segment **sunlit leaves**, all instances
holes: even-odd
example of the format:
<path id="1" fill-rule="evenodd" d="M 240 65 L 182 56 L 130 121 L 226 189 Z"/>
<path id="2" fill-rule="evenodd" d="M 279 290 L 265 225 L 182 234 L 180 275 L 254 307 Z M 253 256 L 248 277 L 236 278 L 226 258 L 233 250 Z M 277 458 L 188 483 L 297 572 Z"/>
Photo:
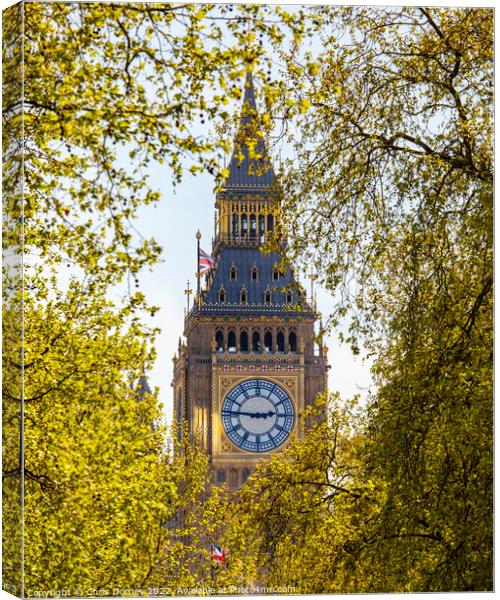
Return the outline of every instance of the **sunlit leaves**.
<path id="1" fill-rule="evenodd" d="M 288 229 L 291 261 L 313 266 L 338 303 L 329 320 L 333 324 L 348 315 L 351 327 L 342 337 L 357 353 L 361 342 L 375 358 L 374 372 L 378 389 L 369 403 L 369 430 L 364 458 L 368 471 L 387 485 L 387 498 L 367 537 L 354 554 L 350 572 L 359 578 L 354 589 L 369 591 L 491 590 L 492 506 L 492 164 L 492 13 L 489 9 L 345 8 L 318 9 L 318 23 L 331 25 L 317 73 L 310 73 L 305 90 L 300 69 L 290 68 L 290 87 L 297 102 L 308 96 L 312 105 L 299 119 L 300 133 L 296 146 L 297 162 L 290 162 L 283 171 L 284 194 L 282 215 Z"/>

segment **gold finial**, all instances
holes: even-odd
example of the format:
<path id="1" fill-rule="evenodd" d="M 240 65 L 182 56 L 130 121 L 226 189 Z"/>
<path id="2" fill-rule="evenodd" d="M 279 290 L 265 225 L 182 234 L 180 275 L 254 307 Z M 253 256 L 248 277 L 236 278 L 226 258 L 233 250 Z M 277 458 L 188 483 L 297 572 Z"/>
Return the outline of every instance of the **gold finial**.
<path id="1" fill-rule="evenodd" d="M 190 289 L 190 282 L 191 281 L 187 280 L 187 286 L 185 290 L 184 291 L 185 296 L 186 294 L 187 300 L 187 312 L 189 312 L 189 306 L 190 296 L 194 290 Z"/>
<path id="2" fill-rule="evenodd" d="M 198 241 L 200 240 L 202 236 L 201 235 L 200 231 L 199 230 L 197 231 L 195 236 Z"/>

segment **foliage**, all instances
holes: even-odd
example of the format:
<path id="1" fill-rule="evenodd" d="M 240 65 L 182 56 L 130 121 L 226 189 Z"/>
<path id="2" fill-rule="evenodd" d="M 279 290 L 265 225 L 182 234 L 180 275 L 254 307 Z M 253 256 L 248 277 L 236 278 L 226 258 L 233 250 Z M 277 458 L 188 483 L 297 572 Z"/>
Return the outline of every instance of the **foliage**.
<path id="1" fill-rule="evenodd" d="M 250 60 L 264 82 L 268 79 L 264 42 L 277 45 L 284 37 L 284 31 L 277 27 L 282 18 L 267 18 L 267 7 L 251 6 L 118 3 L 31 3 L 24 5 L 24 87 L 23 112 L 24 162 L 10 178 L 11 189 L 24 177 L 25 242 L 28 249 L 33 248 L 46 264 L 70 261 L 94 276 L 104 272 L 110 285 L 129 273 L 135 279 L 140 268 L 156 262 L 161 248 L 155 241 L 142 238 L 133 225 L 139 207 L 158 202 L 160 195 L 148 187 L 146 170 L 152 160 L 166 164 L 166 177 L 176 183 L 182 177 L 182 163 L 190 160 L 193 173 L 204 167 L 214 172 L 218 153 L 229 150 L 227 135 L 216 143 L 203 134 L 203 122 L 217 118 L 227 121 L 229 101 L 240 98 L 244 72 Z M 4 96 L 4 128 L 12 130 L 21 123 L 21 98 L 9 88 Z M 288 29 L 299 32 L 301 27 L 290 18 Z"/>
<path id="2" fill-rule="evenodd" d="M 333 8 L 318 10 L 318 21 L 335 29 L 324 29 L 325 50 L 315 62 L 291 68 L 292 88 L 311 105 L 303 117 L 297 149 L 301 164 L 285 178 L 283 220 L 290 239 L 290 261 L 312 260 L 322 281 L 338 301 L 330 323 L 336 323 L 351 310 L 350 341 L 356 353 L 363 342 L 367 351 L 375 355 L 374 372 L 378 389 L 369 403 L 369 423 L 364 460 L 370 477 L 384 481 L 387 493 L 376 530 L 358 549 L 356 560 L 365 565 L 363 591 L 413 591 L 486 590 L 492 587 L 492 130 L 492 13 L 489 9 Z"/>
<path id="3" fill-rule="evenodd" d="M 492 13 L 489 9 L 347 8 L 328 8 L 318 10 L 319 30 L 324 36 L 324 51 L 312 63 L 290 67 L 290 88 L 311 107 L 299 119 L 295 150 L 299 164 L 290 162 L 283 167 L 283 216 L 290 238 L 290 255 L 296 261 L 313 261 L 322 281 L 339 300 L 337 320 L 350 308 L 355 312 L 353 325 L 357 332 L 377 334 L 399 304 L 398 283 L 401 269 L 416 260 L 430 268 L 439 266 L 432 246 L 432 257 L 420 253 L 420 238 L 405 235 L 414 225 L 422 235 L 433 232 L 437 251 L 467 243 L 468 230 L 463 231 L 464 222 L 481 226 L 485 236 L 491 235 L 492 149 Z M 487 249 L 491 236 L 481 240 Z"/>
<path id="4" fill-rule="evenodd" d="M 217 161 L 216 144 L 197 131 L 207 118 L 228 119 L 227 105 L 240 97 L 242 76 L 249 59 L 266 80 L 264 51 L 256 42 L 257 35 L 276 44 L 285 37 L 276 20 L 264 20 L 267 8 L 201 5 L 33 2 L 6 11 L 3 45 L 5 63 L 3 103 L 5 177 L 4 184 L 4 253 L 14 259 L 24 253 L 24 262 L 4 274 L 4 319 L 9 323 L 4 348 L 4 470 L 9 534 L 19 525 L 21 480 L 25 480 L 26 585 L 38 589 L 115 586 L 128 588 L 145 584 L 160 567 L 175 571 L 185 550 L 179 545 L 177 554 L 163 554 L 170 535 L 164 525 L 179 509 L 177 496 L 191 500 L 206 480 L 201 458 L 173 464 L 162 452 L 163 429 L 150 429 L 159 412 L 155 393 L 138 402 L 129 386 L 151 365 L 155 330 L 144 326 L 145 311 L 157 312 L 138 289 L 140 270 L 157 262 L 162 248 L 137 230 L 135 222 L 140 207 L 159 201 L 159 193 L 149 188 L 145 171 L 153 160 L 166 164 L 166 176 L 178 183 L 182 175 L 182 163 L 189 157 L 193 174 L 203 167 L 212 171 Z M 19 549 L 13 546 L 12 560 L 3 561 L 6 579 L 19 581 Z M 19 452 L 20 407 L 23 412 L 25 455 Z M 125 295 L 114 304 L 108 299 L 125 284 Z M 19 308 L 24 319 L 24 339 L 19 324 Z M 250 18 L 256 23 L 252 33 L 247 29 Z M 18 75 L 24 74 L 22 97 Z M 301 31 L 290 19 L 288 29 Z"/>
<path id="5" fill-rule="evenodd" d="M 331 397 L 328 411 L 323 410 L 323 418 L 312 425 L 303 438 L 295 441 L 279 456 L 275 456 L 267 463 L 262 463 L 238 494 L 228 523 L 226 544 L 230 554 L 228 571 L 218 578 L 225 584 L 239 585 L 259 582 L 261 586 L 275 588 L 291 587 L 295 593 L 341 593 L 363 591 L 363 570 L 352 560 L 356 550 L 372 529 L 385 495 L 383 484 L 367 477 L 364 465 L 364 443 L 360 433 L 363 427 L 362 414 L 356 404 L 341 403 L 338 397 Z"/>
<path id="6" fill-rule="evenodd" d="M 225 490 L 210 485 L 208 477 L 203 481 L 206 487 L 193 494 L 189 504 L 185 503 L 177 518 L 177 527 L 171 527 L 169 541 L 164 552 L 166 556 L 158 565 L 151 577 L 151 589 L 162 590 L 171 595 L 201 595 L 201 590 L 213 587 L 215 572 L 212 565 L 212 557 L 211 548 L 212 544 L 220 543 L 225 526 L 225 518 L 230 512 L 230 505 Z"/>
<path id="7" fill-rule="evenodd" d="M 491 280 L 483 281 L 481 290 L 469 288 L 470 282 L 484 266 L 471 261 L 471 255 L 466 253 L 453 267 L 446 269 L 446 287 L 441 291 L 434 281 L 419 270 L 408 275 L 413 279 L 414 293 L 412 304 L 398 314 L 398 322 L 394 324 L 393 345 L 377 359 L 376 370 L 380 390 L 370 408 L 372 441 L 370 455 L 373 470 L 389 482 L 389 501 L 385 507 L 381 527 L 383 543 L 378 548 L 377 557 L 385 566 L 386 588 L 417 591 L 483 590 L 492 589 L 492 556 L 493 458 L 492 454 L 493 392 L 492 372 L 493 338 Z"/>
<path id="8" fill-rule="evenodd" d="M 165 431 L 155 393 L 138 392 L 137 381 L 153 357 L 142 338 L 139 324 L 124 330 L 121 316 L 107 300 L 89 297 L 85 303 L 79 295 L 63 294 L 51 301 L 47 297 L 39 281 L 37 302 L 25 298 L 25 311 L 24 461 L 25 489 L 25 586 L 30 590 L 85 589 L 145 589 L 154 570 L 165 560 L 164 548 L 169 542 L 168 521 L 205 489 L 207 464 L 205 455 L 187 445 L 172 458 L 164 450 Z M 18 455 L 7 452 L 4 456 L 4 477 L 18 472 Z M 18 405 L 19 399 L 6 390 L 3 395 L 7 410 Z"/>
<path id="9" fill-rule="evenodd" d="M 3 298 L 2 317 L 3 358 L 2 365 L 2 388 L 18 398 L 22 389 L 22 371 L 12 367 L 13 362 L 19 362 L 22 352 L 22 280 L 20 276 L 22 269 L 20 250 L 22 246 L 22 223 L 19 199 L 23 192 L 20 183 L 12 184 L 11 175 L 19 170 L 22 161 L 21 124 L 19 120 L 14 128 L 3 135 L 2 141 L 3 153 L 2 173 L 4 191 L 9 186 L 9 194 L 4 196 L 4 206 L 8 207 L 4 212 L 2 221 L 3 241 L 7 237 L 16 242 L 10 248 L 3 244 L 2 261 L 3 272 L 2 285 Z M 2 539 L 3 557 L 2 566 L 3 588 L 13 594 L 20 594 L 22 585 L 22 483 L 19 470 L 5 477 L 5 465 L 15 456 L 19 461 L 22 419 L 19 405 L 3 401 L 2 406 L 2 456 L 4 471 L 2 482 Z M 22 87 L 22 61 L 20 5 L 5 12 L 3 20 L 3 94 L 20 95 Z M 17 202 L 18 210 L 11 209 Z"/>

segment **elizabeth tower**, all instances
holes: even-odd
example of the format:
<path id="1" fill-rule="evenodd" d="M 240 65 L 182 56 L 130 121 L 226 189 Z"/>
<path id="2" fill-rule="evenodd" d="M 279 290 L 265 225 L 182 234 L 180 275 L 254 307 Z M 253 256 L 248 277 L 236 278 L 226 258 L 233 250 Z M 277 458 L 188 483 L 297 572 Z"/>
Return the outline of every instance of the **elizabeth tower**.
<path id="1" fill-rule="evenodd" d="M 279 252 L 265 253 L 259 248 L 272 236 L 280 212 L 276 178 L 259 127 L 251 72 L 246 79 L 242 113 L 227 177 L 216 195 L 215 210 L 215 236 L 211 253 L 215 263 L 185 319 L 185 343 L 179 343 L 179 350 L 173 361 L 174 421 L 187 422 L 190 435 L 199 441 L 210 457 L 214 482 L 235 490 L 244 482 L 259 461 L 283 450 L 292 438 L 304 434 L 304 420 L 300 417 L 306 407 L 314 403 L 317 394 L 326 390 L 327 365 L 326 348 L 316 348 L 314 340 L 315 311 L 290 269 L 281 267 Z"/>

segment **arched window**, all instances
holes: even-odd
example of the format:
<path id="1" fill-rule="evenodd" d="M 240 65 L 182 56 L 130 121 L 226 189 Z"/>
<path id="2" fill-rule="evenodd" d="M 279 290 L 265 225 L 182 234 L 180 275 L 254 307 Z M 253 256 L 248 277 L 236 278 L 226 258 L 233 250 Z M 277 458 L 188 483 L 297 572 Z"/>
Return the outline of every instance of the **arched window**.
<path id="1" fill-rule="evenodd" d="M 260 352 L 260 334 L 258 331 L 254 331 L 252 335 L 252 351 L 255 352 Z"/>
<path id="2" fill-rule="evenodd" d="M 248 301 L 248 295 L 245 286 L 243 286 L 240 291 L 240 301 L 242 304 L 246 304 Z"/>
<path id="3" fill-rule="evenodd" d="M 250 239 L 255 239 L 256 237 L 256 226 L 257 226 L 255 214 L 251 214 L 250 217 Z"/>
<path id="4" fill-rule="evenodd" d="M 224 348 L 224 343 L 223 334 L 222 330 L 218 329 L 216 332 L 215 338 L 216 344 L 216 352 L 223 352 Z"/>
<path id="5" fill-rule="evenodd" d="M 226 293 L 224 287 L 221 287 L 221 288 L 218 295 L 219 303 L 225 303 L 226 301 Z"/>
<path id="6" fill-rule="evenodd" d="M 276 339 L 277 349 L 278 352 L 284 352 L 284 341 L 285 343 L 284 334 L 282 330 L 278 331 Z"/>
<path id="7" fill-rule="evenodd" d="M 242 483 L 245 483 L 248 479 L 250 475 L 250 470 L 247 468 L 245 468 L 242 472 Z"/>
<path id="8" fill-rule="evenodd" d="M 244 214 L 241 217 L 241 236 L 243 239 L 247 237 L 248 229 L 248 225 L 247 216 L 248 215 Z"/>
<path id="9" fill-rule="evenodd" d="M 237 270 L 235 264 L 233 263 L 230 268 L 230 280 L 236 280 L 237 278 Z"/>
<path id="10" fill-rule="evenodd" d="M 293 295 L 291 291 L 287 291 L 286 294 L 286 302 L 287 304 L 291 304 L 293 300 Z"/>
<path id="11" fill-rule="evenodd" d="M 291 330 L 289 334 L 289 348 L 291 352 L 297 352 L 297 336 L 294 330 Z"/>
<path id="12" fill-rule="evenodd" d="M 232 227 L 233 239 L 237 239 L 239 234 L 238 225 L 238 216 L 237 214 L 233 214 L 232 217 Z"/>
<path id="13" fill-rule="evenodd" d="M 265 304 L 271 304 L 272 299 L 272 295 L 270 289 L 268 288 L 265 290 L 264 299 Z"/>
<path id="14" fill-rule="evenodd" d="M 272 334 L 270 331 L 266 331 L 264 337 L 264 348 L 265 352 L 270 353 L 272 352 Z"/>
<path id="15" fill-rule="evenodd" d="M 278 268 L 273 268 L 273 274 L 272 272 L 273 280 L 274 281 L 278 281 L 279 279 L 279 272 Z"/>
<path id="16" fill-rule="evenodd" d="M 251 271 L 251 281 L 258 281 L 258 269 L 256 265 L 253 265 Z"/>
<path id="17" fill-rule="evenodd" d="M 232 329 L 228 334 L 228 352 L 236 352 L 236 335 L 235 333 Z"/>
<path id="18" fill-rule="evenodd" d="M 216 479 L 217 483 L 225 483 L 226 479 L 226 474 L 224 470 L 218 470 L 216 474 Z"/>
<path id="19" fill-rule="evenodd" d="M 274 218 L 271 214 L 267 216 L 267 228 L 268 232 L 274 231 L 273 230 L 274 226 Z"/>
<path id="20" fill-rule="evenodd" d="M 260 213 L 258 217 L 259 231 L 259 241 L 264 243 L 265 239 L 265 216 L 261 214 Z"/>
<path id="21" fill-rule="evenodd" d="M 229 486 L 234 488 L 238 486 L 238 473 L 237 469 L 233 468 L 229 470 Z"/>
<path id="22" fill-rule="evenodd" d="M 240 333 L 240 351 L 243 352 L 248 352 L 248 334 L 246 330 L 242 330 Z"/>

